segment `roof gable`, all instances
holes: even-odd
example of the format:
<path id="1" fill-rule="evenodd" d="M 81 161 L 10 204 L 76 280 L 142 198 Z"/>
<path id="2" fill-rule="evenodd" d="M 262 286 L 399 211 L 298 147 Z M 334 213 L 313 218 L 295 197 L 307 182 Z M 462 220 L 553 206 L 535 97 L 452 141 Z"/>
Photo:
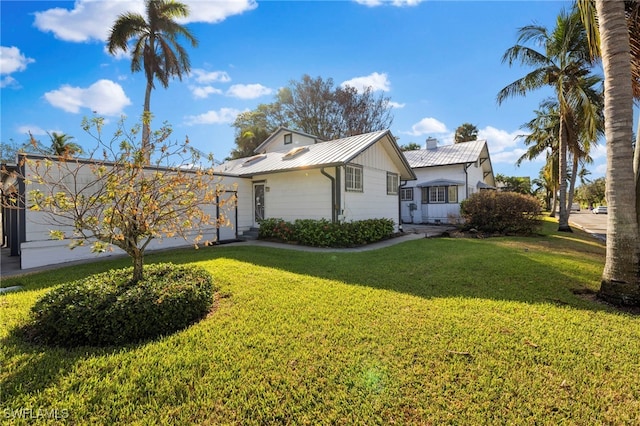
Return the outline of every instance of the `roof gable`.
<path id="1" fill-rule="evenodd" d="M 254 150 L 254 153 L 258 154 L 273 151 L 277 151 L 286 147 L 289 149 L 301 146 L 311 145 L 324 141 L 315 136 L 299 131 L 286 128 L 281 126 L 277 129 Z M 285 141 L 286 134 L 289 137 L 290 141 Z"/>
<path id="2" fill-rule="evenodd" d="M 450 145 L 438 146 L 433 149 L 424 149 L 404 152 L 405 156 L 412 169 L 446 166 L 462 164 L 466 164 L 478 162 L 478 166 L 482 168 L 486 183 L 492 186 L 495 186 L 493 171 L 486 140 L 477 140 L 473 141 L 465 142 Z"/>

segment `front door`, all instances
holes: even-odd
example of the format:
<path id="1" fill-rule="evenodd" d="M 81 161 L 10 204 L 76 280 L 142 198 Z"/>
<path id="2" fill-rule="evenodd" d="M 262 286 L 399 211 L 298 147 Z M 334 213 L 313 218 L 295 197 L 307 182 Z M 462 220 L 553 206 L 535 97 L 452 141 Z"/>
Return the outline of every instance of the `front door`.
<path id="1" fill-rule="evenodd" d="M 264 203 L 265 199 L 265 185 L 262 183 L 257 183 L 253 185 L 254 191 L 254 226 L 259 226 L 259 222 L 264 219 L 265 207 Z"/>

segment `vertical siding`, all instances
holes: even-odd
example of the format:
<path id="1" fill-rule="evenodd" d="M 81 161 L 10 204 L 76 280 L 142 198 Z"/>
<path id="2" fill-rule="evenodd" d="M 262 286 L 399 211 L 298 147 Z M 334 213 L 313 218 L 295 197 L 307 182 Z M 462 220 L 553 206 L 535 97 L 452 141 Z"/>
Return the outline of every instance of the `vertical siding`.
<path id="1" fill-rule="evenodd" d="M 342 168 L 341 190 L 343 211 L 342 212 L 342 219 L 346 221 L 352 221 L 376 218 L 389 218 L 398 226 L 398 195 L 387 195 L 387 172 L 401 174 L 398 169 L 380 143 L 369 148 L 354 159 L 352 163 L 363 166 L 363 192 L 345 192 L 344 168 Z"/>

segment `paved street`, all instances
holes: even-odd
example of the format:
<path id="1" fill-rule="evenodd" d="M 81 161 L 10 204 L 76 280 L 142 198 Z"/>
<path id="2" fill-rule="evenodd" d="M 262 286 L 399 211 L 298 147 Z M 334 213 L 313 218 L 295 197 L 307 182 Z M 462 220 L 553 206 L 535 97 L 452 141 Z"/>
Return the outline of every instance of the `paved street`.
<path id="1" fill-rule="evenodd" d="M 576 226 L 604 241 L 606 239 L 607 221 L 608 216 L 605 214 L 594 214 L 589 210 L 582 210 L 578 212 L 571 212 L 569 219 L 571 226 Z"/>

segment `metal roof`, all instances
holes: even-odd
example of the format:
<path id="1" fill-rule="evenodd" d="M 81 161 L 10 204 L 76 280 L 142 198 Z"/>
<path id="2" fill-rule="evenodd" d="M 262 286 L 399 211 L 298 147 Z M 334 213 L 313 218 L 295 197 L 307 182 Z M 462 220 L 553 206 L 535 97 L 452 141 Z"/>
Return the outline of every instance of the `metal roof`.
<path id="1" fill-rule="evenodd" d="M 486 144 L 486 140 L 475 140 L 477 141 L 464 142 L 450 145 L 438 146 L 434 149 L 425 149 L 403 152 L 406 158 L 412 168 L 417 168 L 461 164 L 474 162 L 478 160 Z"/>
<path id="2" fill-rule="evenodd" d="M 290 146 L 283 150 L 269 152 L 256 156 L 228 161 L 218 166 L 216 170 L 223 173 L 246 177 L 271 173 L 342 165 L 348 163 L 372 145 L 380 141 L 385 144 L 385 149 L 397 152 L 398 166 L 405 169 L 401 174 L 401 179 L 416 179 L 414 174 L 398 148 L 389 129 L 375 132 L 358 135 L 312 145 L 304 146 L 308 149 L 292 157 L 284 157 L 291 151 Z"/>
<path id="3" fill-rule="evenodd" d="M 465 182 L 446 179 L 436 179 L 438 180 L 433 180 L 425 182 L 420 183 L 415 186 L 419 187 L 423 187 L 444 186 L 448 186 L 465 185 Z"/>

